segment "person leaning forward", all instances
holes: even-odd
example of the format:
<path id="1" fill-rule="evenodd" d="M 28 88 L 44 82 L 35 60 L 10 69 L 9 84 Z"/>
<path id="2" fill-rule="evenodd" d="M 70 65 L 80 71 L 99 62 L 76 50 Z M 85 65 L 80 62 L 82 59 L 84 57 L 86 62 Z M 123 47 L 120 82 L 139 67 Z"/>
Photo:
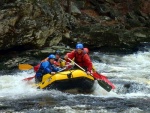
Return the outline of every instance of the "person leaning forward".
<path id="1" fill-rule="evenodd" d="M 61 55 L 60 57 L 61 54 L 59 50 L 58 49 L 55 53 L 55 58 L 56 56 L 54 63 L 54 65 L 61 68 L 65 67 L 65 62 L 66 64 L 65 60 L 61 59 Z M 38 65 L 34 66 L 34 71 L 37 72 L 38 68 L 39 70 L 40 64 L 40 62 Z M 41 61 L 41 63 L 47 61 L 48 61 L 49 58 L 47 56 L 45 59 Z"/>
<path id="2" fill-rule="evenodd" d="M 90 58 L 88 54 L 86 54 L 88 53 L 84 51 L 84 49 L 83 44 L 79 43 L 76 45 L 76 50 L 71 51 L 71 52 L 66 54 L 64 58 L 68 63 L 68 60 L 66 59 L 70 58 L 71 60 L 74 59 L 75 63 L 76 63 L 87 71 L 87 74 L 91 74 L 92 72 L 92 63 Z"/>
<path id="3" fill-rule="evenodd" d="M 53 75 L 60 70 L 62 69 L 55 66 L 54 65 L 55 57 L 56 59 L 55 55 L 52 54 L 48 56 L 48 60 L 47 61 L 43 61 L 40 65 L 40 66 L 37 72 L 36 73 L 35 78 L 35 82 L 41 82 L 42 80 L 43 75 L 48 74 L 48 73 Z"/>
<path id="4" fill-rule="evenodd" d="M 60 67 L 61 68 L 65 67 L 65 62 L 61 57 L 61 52 L 58 50 L 56 50 L 55 55 L 56 59 L 55 57 L 54 65 Z M 41 62 L 47 61 L 48 59 L 48 57 L 43 60 Z"/>

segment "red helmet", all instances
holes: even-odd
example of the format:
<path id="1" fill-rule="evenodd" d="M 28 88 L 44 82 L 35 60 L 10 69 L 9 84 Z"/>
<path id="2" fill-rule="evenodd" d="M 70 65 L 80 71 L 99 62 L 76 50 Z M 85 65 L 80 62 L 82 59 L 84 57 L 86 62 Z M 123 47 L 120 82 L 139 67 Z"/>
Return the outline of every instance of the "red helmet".
<path id="1" fill-rule="evenodd" d="M 88 48 L 84 48 L 84 51 L 87 53 L 89 53 L 89 49 Z"/>

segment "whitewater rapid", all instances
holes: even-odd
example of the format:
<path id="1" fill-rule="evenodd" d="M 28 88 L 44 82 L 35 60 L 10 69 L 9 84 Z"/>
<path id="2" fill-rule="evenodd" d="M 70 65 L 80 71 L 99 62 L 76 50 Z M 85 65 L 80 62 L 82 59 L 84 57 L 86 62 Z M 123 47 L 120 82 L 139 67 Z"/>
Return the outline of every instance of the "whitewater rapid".
<path id="1" fill-rule="evenodd" d="M 116 96 L 121 98 L 124 97 L 128 97 L 146 96 L 150 97 L 149 91 L 146 90 L 144 91 L 139 88 L 139 92 L 137 88 L 136 89 L 136 91 L 134 91 L 135 87 L 141 87 L 145 87 L 149 88 L 150 86 L 150 59 L 150 53 L 149 51 L 147 52 L 138 52 L 133 54 L 123 55 L 114 55 L 104 54 L 96 52 L 93 53 L 93 56 L 98 56 L 99 59 L 95 60 L 93 58 L 93 62 L 94 66 L 98 72 L 106 76 L 113 82 L 117 81 L 116 84 L 114 83 L 116 85 L 116 89 L 111 91 L 112 92 L 107 92 L 96 83 L 95 85 L 96 89 L 91 95 L 98 96 L 108 97 L 112 96 L 116 97 Z M 34 76 L 34 74 L 33 70 L 25 71 L 18 70 L 18 72 L 12 75 L 1 75 L 0 78 L 0 99 L 8 99 L 12 98 L 15 99 L 22 98 L 39 95 L 45 93 L 49 93 L 49 91 L 45 91 L 37 89 L 31 85 L 34 83 L 34 79 L 29 82 L 27 82 L 21 81 L 25 78 L 29 77 Z M 121 87 L 122 83 L 118 84 L 119 80 L 125 82 L 132 82 L 136 84 L 137 82 L 137 86 L 133 87 L 132 91 L 128 93 L 122 94 L 117 94 L 117 88 L 121 88 L 122 86 Z"/>

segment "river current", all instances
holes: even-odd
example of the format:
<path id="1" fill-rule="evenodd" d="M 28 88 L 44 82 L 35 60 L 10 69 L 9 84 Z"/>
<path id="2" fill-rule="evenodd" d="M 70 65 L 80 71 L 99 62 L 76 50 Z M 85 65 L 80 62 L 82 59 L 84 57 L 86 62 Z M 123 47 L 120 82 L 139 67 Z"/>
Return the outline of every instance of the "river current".
<path id="1" fill-rule="evenodd" d="M 33 70 L 26 71 L 22 71 L 18 70 L 18 71 L 12 74 L 6 74 L 0 75 L 0 113 L 10 112 L 33 113 L 117 113 L 150 113 L 150 51 L 148 47 L 146 51 L 139 51 L 135 53 L 123 55 L 113 54 L 106 54 L 99 52 L 95 52 L 91 55 L 93 63 L 97 71 L 102 74 L 108 77 L 111 82 L 115 84 L 116 87 L 117 88 L 109 92 L 106 91 L 102 88 L 95 82 L 94 88 L 96 87 L 95 91 L 91 94 L 76 94 L 54 90 L 48 90 L 50 91 L 37 89 L 31 85 L 34 81 L 34 79 L 29 82 L 23 82 L 22 79 L 29 77 L 34 76 Z"/>

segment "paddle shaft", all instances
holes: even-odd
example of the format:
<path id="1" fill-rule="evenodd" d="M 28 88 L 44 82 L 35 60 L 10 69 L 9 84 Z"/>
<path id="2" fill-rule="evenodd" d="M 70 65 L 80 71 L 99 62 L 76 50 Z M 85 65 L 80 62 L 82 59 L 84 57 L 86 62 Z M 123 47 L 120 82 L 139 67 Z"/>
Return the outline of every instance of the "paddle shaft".
<path id="1" fill-rule="evenodd" d="M 67 59 L 70 59 L 68 60 L 72 62 L 85 72 L 86 72 L 85 69 L 84 69 L 72 60 L 69 58 Z M 91 73 L 90 75 L 93 77 L 94 77 Z"/>
<path id="2" fill-rule="evenodd" d="M 103 77 L 103 76 L 100 76 L 98 77 L 98 76 L 95 76 L 94 72 L 93 74 L 89 74 L 97 80 L 101 87 L 103 87 L 104 89 L 109 92 L 112 89 L 112 85 L 110 85 L 106 82 L 106 77 L 105 76 Z M 81 67 L 81 66 L 80 66 L 69 58 L 68 58 L 69 61 L 71 61 L 81 69 L 84 71 L 86 70 Z M 100 77 L 103 78 L 104 80 L 100 79 Z M 94 75 L 93 74 L 94 74 Z M 105 81 L 104 80 L 105 80 Z M 108 80 L 107 81 L 108 81 Z"/>
<path id="3" fill-rule="evenodd" d="M 29 81 L 33 79 L 34 78 L 36 77 L 34 76 L 26 78 L 22 79 L 25 81 Z M 62 69 L 57 72 L 58 73 L 66 69 L 66 67 Z"/>
<path id="4" fill-rule="evenodd" d="M 86 70 L 84 69 L 72 60 L 69 58 L 67 59 L 72 62 L 76 65 L 81 69 L 84 71 Z"/>

